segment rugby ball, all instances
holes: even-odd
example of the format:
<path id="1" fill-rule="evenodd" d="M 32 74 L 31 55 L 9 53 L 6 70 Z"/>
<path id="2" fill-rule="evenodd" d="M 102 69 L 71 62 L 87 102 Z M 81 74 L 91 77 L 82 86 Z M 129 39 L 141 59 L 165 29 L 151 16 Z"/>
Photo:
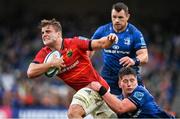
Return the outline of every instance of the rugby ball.
<path id="1" fill-rule="evenodd" d="M 56 50 L 55 50 L 51 52 L 45 57 L 44 63 L 47 63 L 53 61 L 53 57 L 56 56 L 54 57 L 60 58 L 61 56 L 60 52 Z M 49 68 L 47 72 L 45 72 L 45 76 L 50 77 L 52 77 L 58 74 L 59 69 L 55 67 L 51 67 L 53 68 Z"/>

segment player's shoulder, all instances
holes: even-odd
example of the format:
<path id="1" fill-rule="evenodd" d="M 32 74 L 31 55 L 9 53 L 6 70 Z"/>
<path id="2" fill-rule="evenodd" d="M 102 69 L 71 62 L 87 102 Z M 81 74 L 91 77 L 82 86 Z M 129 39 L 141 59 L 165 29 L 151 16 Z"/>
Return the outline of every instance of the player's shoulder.
<path id="1" fill-rule="evenodd" d="M 63 42 L 62 40 L 63 44 L 63 48 L 65 48 L 66 46 L 66 48 L 70 46 L 74 45 L 75 41 L 74 43 L 75 37 L 72 38 L 63 38 Z"/>
<path id="2" fill-rule="evenodd" d="M 112 26 L 112 22 L 110 22 L 101 26 L 102 27 L 106 28 L 107 27 L 111 27 Z"/>
<path id="3" fill-rule="evenodd" d="M 106 30 L 107 30 L 112 28 L 112 23 L 110 22 L 111 23 L 104 24 L 98 27 L 98 30 L 103 30 L 101 31 Z"/>
<path id="4" fill-rule="evenodd" d="M 142 100 L 146 100 L 147 98 L 146 94 L 147 96 L 147 94 L 143 87 L 141 86 L 137 86 L 134 90 L 129 98 L 130 99 L 135 100 L 139 102 L 140 101 L 141 103 Z"/>
<path id="5" fill-rule="evenodd" d="M 64 47 L 68 47 L 74 45 L 76 45 L 80 42 L 84 40 L 89 41 L 89 39 L 85 37 L 81 36 L 75 36 L 71 38 L 64 38 L 63 41 Z"/>
<path id="6" fill-rule="evenodd" d="M 142 86 L 137 86 L 133 92 L 140 92 L 144 94 L 147 94 L 148 92 L 146 88 Z"/>
<path id="7" fill-rule="evenodd" d="M 43 52 L 47 52 L 48 53 L 52 51 L 48 46 L 45 46 L 41 48 L 40 51 Z"/>
<path id="8" fill-rule="evenodd" d="M 66 45 L 70 44 L 79 38 L 76 36 L 75 36 L 71 38 L 64 38 L 63 40 L 63 44 L 67 44 Z"/>
<path id="9" fill-rule="evenodd" d="M 133 33 L 134 34 L 138 34 L 142 32 L 134 25 L 130 23 L 128 23 L 128 28 L 129 32 Z"/>
<path id="10" fill-rule="evenodd" d="M 40 59 L 40 60 L 43 59 L 44 61 L 43 56 L 45 58 L 47 54 L 51 52 L 52 50 L 47 46 L 42 47 L 40 50 L 38 50 L 36 54 L 36 58 Z M 36 60 L 38 59 L 34 59 Z M 38 62 L 39 62 L 39 61 L 38 60 Z"/>
<path id="11" fill-rule="evenodd" d="M 143 86 L 139 85 L 134 89 L 137 90 L 147 92 L 149 91 Z"/>
<path id="12" fill-rule="evenodd" d="M 153 98 L 153 97 L 145 87 L 141 86 L 137 86 L 135 90 L 133 91 L 136 92 L 140 92 L 147 97 L 152 98 Z"/>

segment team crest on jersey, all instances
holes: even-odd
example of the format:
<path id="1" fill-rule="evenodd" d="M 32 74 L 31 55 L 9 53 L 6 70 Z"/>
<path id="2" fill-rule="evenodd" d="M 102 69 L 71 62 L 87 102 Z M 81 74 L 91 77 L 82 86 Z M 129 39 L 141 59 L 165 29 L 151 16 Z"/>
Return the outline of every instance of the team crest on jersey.
<path id="1" fill-rule="evenodd" d="M 124 44 L 129 45 L 130 45 L 130 38 L 128 37 L 124 39 Z"/>
<path id="2" fill-rule="evenodd" d="M 71 48 L 69 51 L 68 50 L 66 55 L 69 57 L 71 57 L 73 53 Z"/>
<path id="3" fill-rule="evenodd" d="M 134 97 L 140 101 L 141 101 L 144 96 L 144 93 L 140 92 L 139 93 L 138 91 L 134 93 L 133 97 Z"/>

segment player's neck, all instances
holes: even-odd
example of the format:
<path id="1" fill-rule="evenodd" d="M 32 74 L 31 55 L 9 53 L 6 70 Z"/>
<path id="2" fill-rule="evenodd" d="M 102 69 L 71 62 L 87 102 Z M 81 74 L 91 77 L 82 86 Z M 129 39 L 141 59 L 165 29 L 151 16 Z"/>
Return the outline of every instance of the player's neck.
<path id="1" fill-rule="evenodd" d="M 123 91 L 122 93 L 125 99 L 126 98 L 130 95 L 128 94 Z"/>
<path id="2" fill-rule="evenodd" d="M 55 41 L 53 47 L 50 47 L 52 51 L 53 50 L 61 50 L 63 46 L 63 40 L 64 39 L 60 38 L 56 40 L 56 43 Z"/>

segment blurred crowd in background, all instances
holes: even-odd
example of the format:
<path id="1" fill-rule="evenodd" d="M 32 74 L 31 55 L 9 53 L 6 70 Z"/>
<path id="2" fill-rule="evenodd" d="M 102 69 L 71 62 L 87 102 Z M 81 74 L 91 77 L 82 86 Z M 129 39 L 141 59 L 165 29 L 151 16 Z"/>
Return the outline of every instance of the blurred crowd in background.
<path id="1" fill-rule="evenodd" d="M 44 76 L 34 79 L 28 79 L 26 73 L 29 64 L 33 59 L 34 54 L 43 46 L 38 27 L 38 23 L 40 23 L 40 19 L 32 20 L 33 18 L 25 19 L 27 20 L 18 21 L 18 24 L 19 25 L 9 26 L 4 25 L 0 26 L 0 107 L 4 107 L 6 108 L 11 107 L 15 108 L 24 107 L 39 107 L 37 106 L 46 107 L 59 107 L 68 108 L 68 106 L 74 93 L 74 90 L 70 88 L 61 81 L 55 79 L 55 77 L 49 79 Z M 165 22 L 140 23 L 136 25 L 143 33 L 148 47 L 149 57 L 149 63 L 142 67 L 142 72 L 143 78 L 146 88 L 150 90 L 160 106 L 170 111 L 175 112 L 180 109 L 172 108 L 173 105 L 179 105 L 174 102 L 175 97 L 180 96 L 178 91 L 178 87 L 180 76 L 180 32 L 176 30 L 177 21 L 173 21 L 175 25 Z M 87 14 L 89 15 L 79 16 L 72 15 L 68 16 L 59 17 L 55 18 L 60 21 L 62 25 L 63 29 L 63 37 L 83 36 L 89 38 L 90 38 L 98 26 L 107 23 L 108 19 L 104 20 L 105 17 L 95 14 Z M 92 59 L 92 63 L 99 73 L 103 63 L 101 53 L 97 52 Z M 16 23 L 17 21 L 11 21 Z"/>

